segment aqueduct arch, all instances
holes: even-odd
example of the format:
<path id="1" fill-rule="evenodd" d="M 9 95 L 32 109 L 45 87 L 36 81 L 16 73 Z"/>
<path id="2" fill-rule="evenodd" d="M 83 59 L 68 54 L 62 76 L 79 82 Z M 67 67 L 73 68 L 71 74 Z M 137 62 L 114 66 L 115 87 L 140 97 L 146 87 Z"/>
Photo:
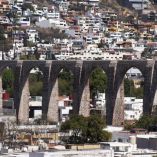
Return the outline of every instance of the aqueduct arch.
<path id="1" fill-rule="evenodd" d="M 57 79 L 61 69 L 67 69 L 73 73 L 74 77 L 74 111 L 73 109 L 74 114 L 80 114 L 84 115 L 87 114 L 86 109 L 88 110 L 88 102 L 85 103 L 86 99 L 83 100 L 84 93 L 88 94 L 88 91 L 84 92 L 87 86 L 88 79 L 93 69 L 97 67 L 102 69 L 106 73 L 108 80 L 107 82 L 106 99 L 107 123 L 109 124 L 120 125 L 113 122 L 117 119 L 116 113 L 120 113 L 120 107 L 117 103 L 117 97 L 120 86 L 125 74 L 130 67 L 135 67 L 139 69 L 142 73 L 145 81 L 144 84 L 144 100 L 143 109 L 144 113 L 151 114 L 151 112 L 154 101 L 155 94 L 157 86 L 157 62 L 152 61 L 136 60 L 131 61 L 0 61 L 0 75 L 4 68 L 8 66 L 12 68 L 15 74 L 15 100 L 14 100 L 17 112 L 17 118 L 20 123 L 27 123 L 27 116 L 24 112 L 26 107 L 24 99 L 24 95 L 27 94 L 25 86 L 29 75 L 30 70 L 34 68 L 34 67 L 38 67 L 43 73 L 43 105 L 43 118 L 47 119 L 51 121 L 57 120 L 57 111 L 56 105 L 55 95 L 57 94 L 56 91 L 58 91 L 56 84 Z"/>
<path id="2" fill-rule="evenodd" d="M 16 62 L 6 62 L 4 63 L 0 61 L 0 66 L 1 64 L 0 69 L 0 112 L 2 112 L 2 103 L 3 105 L 2 98 L 2 88 L 3 90 L 2 83 L 3 85 L 2 80 L 2 75 L 4 71 L 4 70 L 9 69 L 11 70 L 15 78 L 15 76 Z M 13 86 L 15 87 L 16 82 L 14 80 Z M 16 109 L 16 106 L 15 107 Z"/>
<path id="3" fill-rule="evenodd" d="M 62 69 L 66 69 L 72 73 L 75 76 L 75 67 L 76 62 L 74 61 L 69 62 L 65 61 L 61 62 L 57 61 L 55 61 L 50 65 L 51 67 L 50 71 L 49 75 L 50 74 L 48 82 L 47 95 L 47 106 L 45 106 L 45 112 L 47 116 L 46 117 L 48 121 L 53 122 L 57 122 L 59 117 L 58 108 L 58 99 L 59 95 L 58 90 L 58 79 L 59 73 L 60 73 Z M 74 78 L 74 82 L 76 82 L 76 77 L 75 77 Z"/>

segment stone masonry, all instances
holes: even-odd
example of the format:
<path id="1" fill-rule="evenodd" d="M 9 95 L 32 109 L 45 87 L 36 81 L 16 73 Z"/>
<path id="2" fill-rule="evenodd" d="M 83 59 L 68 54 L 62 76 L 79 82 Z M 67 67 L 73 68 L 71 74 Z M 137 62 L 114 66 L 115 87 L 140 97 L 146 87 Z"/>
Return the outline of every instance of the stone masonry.
<path id="1" fill-rule="evenodd" d="M 83 91 L 81 99 L 80 104 L 79 114 L 85 116 L 83 117 L 88 117 L 90 114 L 90 91 L 89 84 L 89 80 L 88 80 L 86 85 Z"/>
<path id="2" fill-rule="evenodd" d="M 59 95 L 58 88 L 58 79 L 57 79 L 54 84 L 53 88 L 51 92 L 50 100 L 48 108 L 47 119 L 48 121 L 53 122 L 58 122 L 59 118 L 58 107 L 58 99 Z"/>
<path id="3" fill-rule="evenodd" d="M 123 124 L 124 118 L 124 105 L 123 101 L 124 95 L 124 90 L 122 84 L 126 71 L 133 67 L 138 68 L 141 72 L 144 78 L 144 89 L 143 106 L 143 110 L 144 114 L 152 114 L 152 110 L 153 106 L 157 104 L 155 95 L 157 87 L 157 61 L 136 60 L 130 61 L 131 60 L 126 61 L 82 61 L 78 63 L 78 61 L 0 61 L 0 74 L 2 74 L 3 70 L 8 67 L 12 69 L 15 74 L 14 93 L 14 102 L 17 115 L 17 122 L 23 124 L 28 123 L 29 107 L 28 105 L 29 101 L 29 86 L 28 79 L 30 71 L 34 68 L 38 68 L 42 71 L 44 78 L 43 91 L 43 95 L 42 108 L 43 118 L 49 121 L 58 121 L 58 109 L 57 105 L 58 99 L 58 76 L 61 70 L 62 69 L 66 69 L 72 72 L 74 76 L 74 95 L 73 100 L 74 114 L 80 114 L 84 116 L 89 116 L 89 101 L 90 97 L 89 86 L 89 77 L 92 72 L 95 68 L 102 68 L 108 77 L 106 95 L 106 114 L 107 124 L 111 125 L 112 124 L 118 126 Z M 0 87 L 2 91 L 2 86 L 0 86 Z"/>

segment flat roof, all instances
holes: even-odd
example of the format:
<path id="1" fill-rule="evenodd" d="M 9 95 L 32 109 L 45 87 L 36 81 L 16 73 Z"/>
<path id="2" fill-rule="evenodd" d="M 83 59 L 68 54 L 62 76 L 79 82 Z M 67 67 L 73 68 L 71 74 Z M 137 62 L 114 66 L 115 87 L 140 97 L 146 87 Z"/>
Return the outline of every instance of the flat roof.
<path id="1" fill-rule="evenodd" d="M 100 142 L 100 144 L 107 144 L 111 146 L 112 147 L 122 147 L 120 146 L 127 147 L 132 146 L 132 144 L 131 143 L 127 143 L 117 142 Z"/>

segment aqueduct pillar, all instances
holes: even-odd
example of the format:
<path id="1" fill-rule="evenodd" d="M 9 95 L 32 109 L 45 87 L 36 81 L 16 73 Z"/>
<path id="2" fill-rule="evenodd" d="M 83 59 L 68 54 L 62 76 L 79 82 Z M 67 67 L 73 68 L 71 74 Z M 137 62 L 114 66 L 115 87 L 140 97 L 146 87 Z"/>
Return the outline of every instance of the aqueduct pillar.
<path id="1" fill-rule="evenodd" d="M 50 93 L 51 93 L 50 96 L 48 109 L 47 116 L 47 121 L 52 122 L 57 122 L 59 121 L 59 117 L 58 104 L 59 95 L 58 88 L 58 78 L 57 78 L 51 83 L 52 85 L 52 89 Z"/>
<path id="2" fill-rule="evenodd" d="M 83 91 L 81 95 L 82 95 L 81 98 L 80 103 L 79 107 L 80 106 L 79 110 L 79 114 L 85 116 L 83 117 L 88 117 L 90 114 L 90 93 L 89 80 L 88 80 L 84 87 Z"/>
<path id="3" fill-rule="evenodd" d="M 21 124 L 27 124 L 29 121 L 29 99 L 30 95 L 29 88 L 29 80 L 28 77 L 24 85 L 24 86 L 21 90 L 21 95 L 19 108 L 18 117 L 18 122 Z"/>

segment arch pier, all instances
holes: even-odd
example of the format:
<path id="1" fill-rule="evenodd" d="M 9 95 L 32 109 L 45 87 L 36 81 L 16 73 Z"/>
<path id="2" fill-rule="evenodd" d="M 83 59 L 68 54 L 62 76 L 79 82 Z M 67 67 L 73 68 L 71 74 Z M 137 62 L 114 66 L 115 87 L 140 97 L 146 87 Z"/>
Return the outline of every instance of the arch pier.
<path id="1" fill-rule="evenodd" d="M 13 70 L 15 76 L 14 89 L 14 105 L 16 110 L 17 118 L 18 123 L 24 124 L 28 123 L 29 113 L 29 88 L 28 79 L 30 70 L 36 67 L 43 73 L 43 77 L 42 112 L 42 118 L 47 120 L 51 122 L 58 122 L 58 108 L 57 104 L 58 100 L 58 75 L 62 69 L 66 69 L 70 71 L 74 77 L 73 90 L 73 114 L 80 114 L 84 116 L 89 116 L 90 106 L 89 75 L 90 76 L 92 71 L 96 68 L 100 68 L 106 73 L 108 80 L 107 79 L 106 100 L 106 114 L 107 124 L 117 126 L 122 124 L 124 120 L 124 104 L 123 100 L 124 96 L 124 90 L 122 84 L 122 82 L 126 73 L 130 68 L 134 67 L 140 70 L 144 78 L 144 87 L 143 106 L 143 110 L 144 114 L 152 114 L 152 109 L 157 102 L 157 91 L 156 93 L 157 85 L 157 61 L 136 60 L 128 61 L 0 61 L 0 74 L 1 76 L 3 71 L 7 66 Z"/>

